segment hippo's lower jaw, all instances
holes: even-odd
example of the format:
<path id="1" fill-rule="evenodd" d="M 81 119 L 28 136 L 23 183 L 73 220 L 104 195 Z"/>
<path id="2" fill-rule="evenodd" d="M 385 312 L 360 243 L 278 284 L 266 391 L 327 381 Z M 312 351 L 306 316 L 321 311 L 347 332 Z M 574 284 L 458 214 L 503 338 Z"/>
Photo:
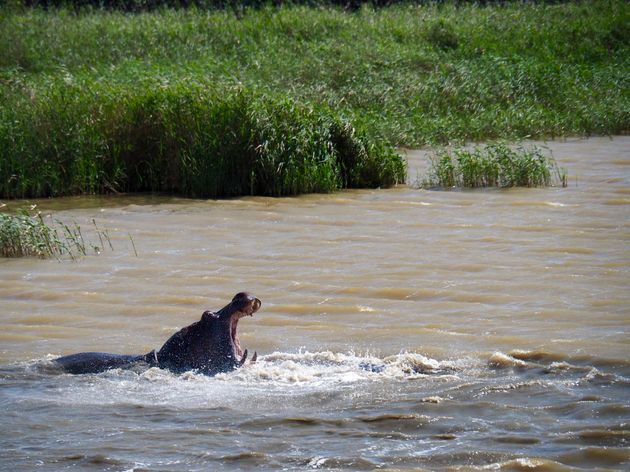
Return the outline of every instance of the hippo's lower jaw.
<path id="1" fill-rule="evenodd" d="M 261 301 L 255 298 L 247 308 L 248 309 L 231 314 L 229 331 L 230 335 L 230 340 L 234 354 L 234 359 L 239 359 L 236 363 L 237 368 L 243 366 L 248 356 L 248 349 L 243 350 L 241 346 L 237 328 L 240 318 L 247 316 L 252 316 L 260 307 Z M 256 351 L 252 357 L 251 362 L 255 362 L 257 358 L 257 354 Z"/>
<path id="2" fill-rule="evenodd" d="M 154 351 L 144 355 L 124 355 L 96 352 L 85 352 L 61 357 L 55 360 L 66 372 L 76 374 L 97 373 L 116 368 L 129 368 L 138 364 L 160 367 L 178 373 L 193 370 L 209 375 L 230 371 L 242 366 L 246 361 L 249 352 L 241 348 L 237 330 L 239 318 L 253 315 L 261 306 L 260 300 L 246 293 L 238 293 L 229 304 L 217 312 L 207 311 L 203 313 L 201 320 L 182 329 L 169 338 L 158 352 Z M 258 354 L 254 353 L 250 362 L 255 362 Z"/>

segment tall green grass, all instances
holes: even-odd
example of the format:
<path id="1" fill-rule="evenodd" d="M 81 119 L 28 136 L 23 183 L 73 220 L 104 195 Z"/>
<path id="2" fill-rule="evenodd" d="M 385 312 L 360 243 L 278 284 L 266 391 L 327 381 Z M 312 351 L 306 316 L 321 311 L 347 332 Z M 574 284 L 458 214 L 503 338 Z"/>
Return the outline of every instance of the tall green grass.
<path id="1" fill-rule="evenodd" d="M 389 146 L 415 146 L 472 140 L 513 139 L 574 135 L 626 133 L 630 128 L 630 8 L 625 1 L 609 0 L 545 4 L 397 6 L 378 10 L 365 7 L 354 14 L 331 8 L 290 7 L 216 11 L 195 9 L 160 10 L 135 14 L 95 10 L 2 9 L 0 19 L 0 196 L 18 196 L 110 191 L 170 191 L 202 196 L 249 194 L 283 195 L 306 191 L 327 191 L 344 186 L 389 185 L 403 179 L 404 167 Z"/>
<path id="2" fill-rule="evenodd" d="M 340 188 L 386 186 L 405 181 L 405 162 L 391 147 L 374 139 L 325 107 L 311 107 L 287 98 L 274 98 L 241 89 L 214 88 L 184 80 L 173 84 L 149 84 L 141 89 L 124 85 L 50 83 L 46 94 L 40 97 L 21 96 L 13 98 L 15 106 L 3 109 L 0 124 L 0 194 L 4 197 L 42 197 L 81 193 L 126 192 L 166 192 L 199 197 L 220 197 L 244 195 L 291 195 L 307 192 L 329 192 Z"/>
<path id="3" fill-rule="evenodd" d="M 543 149 L 537 146 L 522 146 L 514 148 L 502 143 L 492 143 L 482 147 L 445 149 L 437 150 L 431 158 L 431 167 L 429 175 L 420 186 L 432 188 L 438 187 L 447 188 L 514 187 L 518 186 L 529 187 L 537 187 L 555 185 L 567 187 L 567 175 L 566 170 L 559 168 L 552 156 L 544 153 Z"/>
<path id="4" fill-rule="evenodd" d="M 560 3 L 555 5 L 518 3 L 481 7 L 473 5 L 398 6 L 374 11 L 366 7 L 353 14 L 341 10 L 299 7 L 246 10 L 241 16 L 229 11 L 165 10 L 129 15 L 113 11 L 28 10 L 4 15 L 0 22 L 0 63 L 4 87 L 31 88 L 35 94 L 46 93 L 49 80 L 65 78 L 76 83 L 99 81 L 141 87 L 151 78 L 165 83 L 187 77 L 215 86 L 222 84 L 284 95 L 299 101 L 326 105 L 397 145 L 414 146 L 460 140 L 475 140 L 624 132 L 630 128 L 630 6 L 623 0 Z"/>

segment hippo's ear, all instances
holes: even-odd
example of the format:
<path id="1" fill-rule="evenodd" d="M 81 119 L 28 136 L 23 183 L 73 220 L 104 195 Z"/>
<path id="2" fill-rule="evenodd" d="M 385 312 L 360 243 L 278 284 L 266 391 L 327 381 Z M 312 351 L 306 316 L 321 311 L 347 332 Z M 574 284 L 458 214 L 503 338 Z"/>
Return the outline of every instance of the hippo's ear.
<path id="1" fill-rule="evenodd" d="M 218 314 L 208 310 L 202 314 L 202 320 L 205 321 L 209 321 L 213 319 L 217 319 L 218 318 Z"/>

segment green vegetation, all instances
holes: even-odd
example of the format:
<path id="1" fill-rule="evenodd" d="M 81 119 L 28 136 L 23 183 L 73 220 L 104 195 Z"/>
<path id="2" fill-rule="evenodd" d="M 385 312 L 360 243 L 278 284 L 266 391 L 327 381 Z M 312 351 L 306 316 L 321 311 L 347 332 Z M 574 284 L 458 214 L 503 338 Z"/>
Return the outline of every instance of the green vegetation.
<path id="1" fill-rule="evenodd" d="M 457 141 L 622 133 L 630 130 L 630 8 L 624 0 L 547 4 L 397 6 L 376 10 L 364 7 L 354 14 L 332 8 L 288 7 L 215 11 L 195 9 L 161 9 L 131 15 L 109 10 L 0 9 L 0 175 L 0 197 L 48 196 L 75 193 L 126 191 L 164 191 L 204 197 L 250 194 L 278 195 L 330 191 L 341 187 L 387 186 L 405 179 L 404 163 L 391 146 L 416 146 Z"/>
<path id="2" fill-rule="evenodd" d="M 336 5 L 349 10 L 355 10 L 362 4 L 378 6 L 385 6 L 395 3 L 399 0 L 294 0 L 288 3 L 281 0 L 23 0 L 8 0 L 34 7 L 68 7 L 79 8 L 90 7 L 133 12 L 148 11 L 166 7 L 171 8 L 184 8 L 193 7 L 201 9 L 232 9 L 236 11 L 242 11 L 246 8 L 259 8 L 267 6 L 287 4 L 291 5 L 328 6 Z"/>
<path id="3" fill-rule="evenodd" d="M 69 226 L 57 220 L 48 225 L 39 213 L 35 216 L 31 216 L 26 212 L 15 215 L 0 213 L 0 257 L 14 257 L 35 256 L 44 258 L 49 257 L 59 258 L 66 256 L 74 260 L 79 255 L 86 255 L 88 246 L 92 247 L 95 253 L 100 253 L 105 247 L 105 241 L 112 250 L 113 248 L 107 231 L 100 230 L 94 220 L 93 223 L 100 242 L 100 246 L 93 244 L 86 243 L 83 237 L 80 226 L 76 224 Z"/>
<path id="4" fill-rule="evenodd" d="M 544 154 L 542 149 L 536 146 L 512 148 L 504 144 L 493 143 L 483 147 L 476 147 L 472 149 L 458 148 L 451 150 L 444 149 L 436 152 L 431 159 L 432 166 L 428 180 L 421 185 L 425 187 L 438 187 L 445 188 L 462 187 L 467 188 L 490 187 L 513 187 L 518 186 L 533 187 L 555 185 L 567 186 L 567 173 L 562 169 L 558 168 L 553 158 Z"/>
<path id="5" fill-rule="evenodd" d="M 116 84 L 51 85 L 47 94 L 40 99 L 21 98 L 14 107 L 4 109 L 0 139 L 0 195 L 7 197 L 52 196 L 69 193 L 132 192 L 167 192 L 200 197 L 221 197 L 253 194 L 278 196 L 309 192 L 328 192 L 344 187 L 391 185 L 405 180 L 405 164 L 391 147 L 372 139 L 345 120 L 322 107 L 316 109 L 289 99 L 275 99 L 240 90 L 216 89 L 186 81 L 160 87 L 152 86 L 137 88 Z"/>

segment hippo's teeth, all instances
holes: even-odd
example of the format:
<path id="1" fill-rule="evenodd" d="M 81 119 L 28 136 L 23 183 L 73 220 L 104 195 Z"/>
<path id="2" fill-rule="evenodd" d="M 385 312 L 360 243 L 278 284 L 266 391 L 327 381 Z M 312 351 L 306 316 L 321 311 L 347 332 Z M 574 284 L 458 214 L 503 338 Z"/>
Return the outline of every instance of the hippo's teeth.
<path id="1" fill-rule="evenodd" d="M 245 362 L 248 354 L 248 350 L 246 348 L 245 350 L 240 361 L 239 362 L 239 366 L 242 366 Z"/>
<path id="2" fill-rule="evenodd" d="M 250 363 L 255 363 L 257 359 L 257 352 L 255 352 L 251 359 Z"/>

